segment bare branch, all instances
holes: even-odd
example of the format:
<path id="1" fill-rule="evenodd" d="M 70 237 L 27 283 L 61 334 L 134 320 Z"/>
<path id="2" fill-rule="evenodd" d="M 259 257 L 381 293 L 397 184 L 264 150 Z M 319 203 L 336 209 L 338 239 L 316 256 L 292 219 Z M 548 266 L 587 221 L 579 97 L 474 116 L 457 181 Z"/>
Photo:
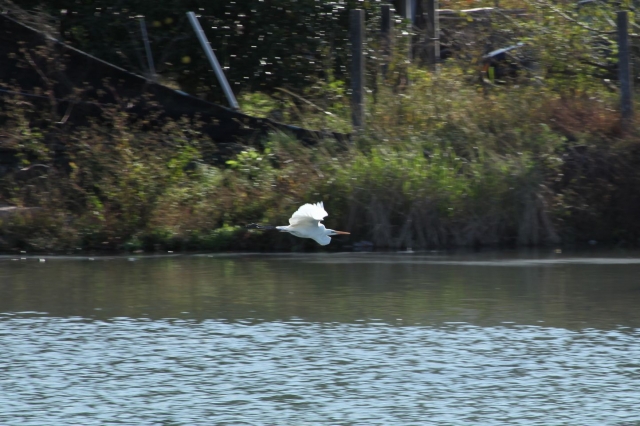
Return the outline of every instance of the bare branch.
<path id="1" fill-rule="evenodd" d="M 616 30 L 608 31 L 603 31 L 589 26 L 571 17 L 556 7 L 551 4 L 547 2 L 542 0 L 538 0 L 539 3 L 542 4 L 550 9 L 560 16 L 569 21 L 589 31 L 602 35 L 612 35 L 616 34 Z"/>

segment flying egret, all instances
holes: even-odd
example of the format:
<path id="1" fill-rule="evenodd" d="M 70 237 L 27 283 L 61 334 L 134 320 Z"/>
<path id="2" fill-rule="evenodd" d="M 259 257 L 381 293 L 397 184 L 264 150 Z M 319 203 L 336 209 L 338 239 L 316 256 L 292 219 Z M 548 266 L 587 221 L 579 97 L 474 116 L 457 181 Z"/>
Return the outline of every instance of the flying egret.
<path id="1" fill-rule="evenodd" d="M 325 228 L 324 224 L 320 223 L 328 214 L 325 210 L 322 201 L 315 204 L 305 204 L 296 211 L 289 220 L 289 226 L 275 226 L 251 224 L 247 226 L 248 228 L 267 229 L 276 229 L 282 232 L 287 232 L 295 236 L 302 238 L 311 238 L 321 245 L 328 245 L 331 241 L 330 236 L 337 235 L 349 235 L 349 232 L 337 231 Z"/>

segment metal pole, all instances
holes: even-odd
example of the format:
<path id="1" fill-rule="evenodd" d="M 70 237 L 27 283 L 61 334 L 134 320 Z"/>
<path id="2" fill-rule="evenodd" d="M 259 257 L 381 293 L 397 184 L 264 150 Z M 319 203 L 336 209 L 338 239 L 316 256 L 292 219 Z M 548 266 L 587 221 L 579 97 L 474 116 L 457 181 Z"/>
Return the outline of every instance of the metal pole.
<path id="1" fill-rule="evenodd" d="M 620 81 L 621 101 L 621 111 L 623 126 L 627 126 L 632 118 L 633 114 L 632 83 L 632 74 L 629 48 L 628 27 L 628 15 L 626 11 L 617 11 L 617 18 L 618 45 L 619 53 L 618 76 Z"/>
<path id="2" fill-rule="evenodd" d="M 363 53 L 364 31 L 364 10 L 356 9 L 350 11 L 350 24 L 349 28 L 350 32 L 351 50 L 351 63 L 352 115 L 353 128 L 364 129 L 364 58 Z"/>
<path id="3" fill-rule="evenodd" d="M 194 12 L 187 12 L 188 18 L 191 24 L 210 63 L 227 98 L 229 103 L 233 109 L 239 109 L 239 106 L 235 97 L 220 65 L 204 33 Z"/>
<path id="4" fill-rule="evenodd" d="M 144 44 L 147 58 L 149 74 L 149 78 L 153 81 L 156 81 L 156 75 L 152 53 L 150 47 L 146 25 L 144 17 L 140 17 L 140 26 Z"/>
<path id="5" fill-rule="evenodd" d="M 407 19 L 413 22 L 413 1 L 411 0 L 400 0 L 400 10 L 399 10 L 401 18 Z"/>
<path id="6" fill-rule="evenodd" d="M 411 30 L 413 27 L 414 21 L 413 4 L 413 0 L 400 0 L 400 6 L 399 10 L 400 16 L 404 19 L 409 20 Z M 413 38 L 410 34 L 408 37 L 408 59 L 411 61 L 413 58 Z"/>
<path id="7" fill-rule="evenodd" d="M 427 4 L 428 19 L 427 24 L 428 50 L 428 54 L 427 56 L 429 65 L 431 66 L 432 70 L 436 70 L 437 64 L 440 59 L 439 28 L 438 0 L 427 0 L 426 4 Z"/>

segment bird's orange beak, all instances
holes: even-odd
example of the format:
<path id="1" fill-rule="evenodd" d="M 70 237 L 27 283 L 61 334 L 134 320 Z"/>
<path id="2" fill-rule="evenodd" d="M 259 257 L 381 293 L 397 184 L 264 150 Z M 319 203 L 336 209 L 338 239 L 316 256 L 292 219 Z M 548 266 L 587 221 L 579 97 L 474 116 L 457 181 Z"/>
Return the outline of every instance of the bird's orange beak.
<path id="1" fill-rule="evenodd" d="M 337 234 L 346 235 L 350 235 L 350 232 L 338 231 L 333 231 Z"/>

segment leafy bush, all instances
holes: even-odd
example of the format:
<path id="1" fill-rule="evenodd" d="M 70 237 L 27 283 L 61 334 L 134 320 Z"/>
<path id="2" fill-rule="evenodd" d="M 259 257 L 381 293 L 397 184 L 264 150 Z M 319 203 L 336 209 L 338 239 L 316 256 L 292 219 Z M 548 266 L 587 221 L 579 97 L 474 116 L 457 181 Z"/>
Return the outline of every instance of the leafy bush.
<path id="1" fill-rule="evenodd" d="M 259 145 L 247 143 L 223 164 L 207 162 L 216 145 L 198 135 L 187 121 L 166 121 L 151 129 L 132 123 L 128 114 L 116 108 L 104 110 L 102 121 L 83 128 L 61 128 L 43 111 L 34 111 L 21 99 L 6 102 L 4 129 L 21 165 L 0 179 L 0 197 L 17 205 L 40 208 L 31 214 L 13 217 L 0 223 L 2 248 L 57 249 L 167 250 L 304 249 L 318 246 L 280 234 L 244 230 L 241 225 L 253 222 L 283 224 L 301 203 L 324 200 L 329 212 L 328 226 L 352 231 L 351 239 L 336 239 L 329 250 L 362 240 L 373 241 L 378 247 L 411 248 L 489 245 L 530 245 L 591 240 L 636 243 L 640 237 L 638 185 L 640 181 L 640 151 L 635 129 L 622 129 L 616 109 L 617 95 L 586 60 L 609 60 L 611 55 L 593 41 L 611 36 L 605 4 L 587 28 L 562 6 L 532 2 L 526 9 L 539 14 L 541 21 L 520 21 L 500 29 L 502 36 L 525 37 L 540 64 L 535 74 L 499 87 L 482 79 L 464 56 L 446 61 L 435 74 L 406 63 L 400 44 L 382 79 L 377 60 L 369 60 L 366 129 L 353 133 L 351 145 L 323 139 L 310 147 L 285 134 L 273 134 Z M 350 131 L 348 93 L 343 67 L 345 63 L 343 5 L 326 3 L 301 1 L 267 5 L 281 8 L 269 23 L 252 11 L 246 18 L 256 20 L 255 26 L 244 25 L 238 15 L 261 2 L 213 5 L 220 38 L 229 34 L 227 48 L 247 34 L 246 43 L 272 31 L 279 18 L 291 21 L 286 49 L 297 53 L 272 66 L 290 67 L 286 81 L 300 90 L 282 88 L 284 73 L 256 71 L 265 55 L 282 55 L 276 42 L 270 49 L 245 49 L 246 56 L 234 59 L 232 82 L 245 82 L 246 72 L 254 72 L 239 99 L 246 111 L 306 126 Z M 86 15 L 70 20 L 79 35 L 86 30 L 89 6 L 79 6 Z M 316 64 L 316 59 L 326 47 L 331 49 L 328 63 Z M 90 46 L 97 38 L 76 36 L 76 42 Z M 312 7 L 306 17 L 285 12 Z M 545 31 L 539 23 L 553 21 L 558 24 Z M 320 28 L 326 28 L 327 37 L 314 38 Z M 116 45 L 123 41 L 112 35 L 104 36 Z M 558 58 L 552 55 L 551 45 L 558 44 Z M 184 7 L 170 2 L 162 7 Z"/>

